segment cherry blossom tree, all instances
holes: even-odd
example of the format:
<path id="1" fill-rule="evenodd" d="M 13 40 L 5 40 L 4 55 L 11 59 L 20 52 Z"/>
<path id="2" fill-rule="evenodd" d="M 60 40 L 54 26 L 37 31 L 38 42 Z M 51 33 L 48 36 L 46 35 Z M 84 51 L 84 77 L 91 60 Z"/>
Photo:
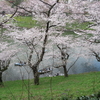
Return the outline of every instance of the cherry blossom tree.
<path id="1" fill-rule="evenodd" d="M 2 77 L 3 72 L 7 70 L 8 68 L 12 57 L 15 56 L 16 52 L 17 54 L 17 50 L 14 50 L 8 49 L 8 43 L 4 42 L 0 42 L 0 85 L 2 85 L 3 84 Z"/>
<path id="2" fill-rule="evenodd" d="M 11 14 L 11 16 L 4 15 L 0 15 L 0 29 L 4 28 L 8 29 L 6 28 L 10 28 L 11 25 L 10 22 L 12 22 L 13 18 L 17 12 L 18 8 L 14 9 L 16 10 Z M 9 23 L 9 24 L 7 23 L 8 21 Z M 13 26 L 13 25 L 12 24 L 12 26 Z"/>
<path id="3" fill-rule="evenodd" d="M 47 2 L 40 0 L 39 0 L 36 2 L 33 3 L 35 4 L 33 10 L 32 8 L 33 19 L 37 20 L 37 22 L 41 24 L 39 27 L 35 27 L 31 29 L 27 30 L 27 29 L 20 31 L 19 29 L 17 32 L 17 30 L 13 32 L 11 32 L 12 37 L 18 42 L 18 41 L 23 44 L 24 44 L 28 47 L 29 51 L 28 62 L 29 67 L 32 69 L 34 77 L 34 83 L 35 85 L 39 85 L 39 74 L 38 69 L 41 62 L 43 61 L 46 49 L 51 40 L 49 37 L 53 35 L 54 36 L 61 35 L 63 32 L 64 28 L 66 25 L 66 18 L 67 18 L 65 13 L 66 9 L 66 5 L 65 2 L 61 2 L 58 0 L 57 1 L 55 0 Z M 34 61 L 32 61 L 33 56 L 36 56 Z"/>
<path id="4" fill-rule="evenodd" d="M 9 44 L 7 40 L 9 40 L 9 37 L 6 37 L 4 33 L 7 33 L 5 32 L 9 33 L 8 32 L 7 29 L 11 29 L 9 28 L 14 25 L 10 24 L 13 22 L 10 23 L 11 19 L 13 19 L 13 18 L 17 11 L 17 8 L 16 10 L 10 17 L 5 15 L 0 15 L 0 85 L 4 84 L 3 83 L 2 78 L 2 73 L 8 69 L 10 62 L 12 57 L 15 56 L 16 52 L 17 54 L 17 50 L 16 47 L 14 51 L 14 49 L 11 45 L 10 41 Z M 8 21 L 9 23 L 9 24 L 7 23 Z"/>
<path id="5" fill-rule="evenodd" d="M 84 45 L 84 47 L 88 48 L 90 51 L 91 53 L 92 51 L 92 55 L 96 57 L 97 61 L 99 61 L 99 53 L 100 55 L 99 51 L 100 35 L 99 36 L 100 28 L 100 8 L 99 10 L 100 1 L 96 0 L 97 1 L 93 0 L 88 0 L 84 1 L 80 0 L 69 0 L 69 9 L 70 7 L 71 16 L 72 20 L 75 19 L 74 21 L 76 21 L 77 19 L 78 23 L 80 23 L 87 22 L 88 24 L 86 28 L 84 29 L 79 29 L 81 28 L 74 29 L 74 32 L 79 35 L 82 36 L 85 41 L 87 41 Z M 91 42 L 91 46 L 90 44 Z"/>
<path id="6" fill-rule="evenodd" d="M 87 6 L 85 11 L 88 13 L 86 15 L 84 21 L 87 21 L 93 24 L 88 25 L 86 29 L 86 31 L 85 29 L 83 35 L 84 33 L 85 37 L 88 45 L 89 44 L 91 43 L 92 44 L 88 46 L 90 50 L 90 52 L 91 50 L 93 57 L 94 55 L 98 62 L 100 60 L 99 57 L 100 52 L 99 47 L 100 49 L 99 45 L 100 41 L 100 8 L 99 10 L 100 1 L 94 1 L 90 2 L 88 6 Z M 90 36 L 88 37 L 85 35 L 90 34 Z"/>
<path id="7" fill-rule="evenodd" d="M 13 12 L 13 8 L 10 7 L 5 0 L 0 0 L 0 13 L 1 15 L 4 10 L 5 12 L 5 14 L 11 14 Z"/>
<path id="8" fill-rule="evenodd" d="M 73 49 L 77 48 L 79 45 L 79 43 L 77 46 L 77 43 L 75 39 L 74 38 L 74 42 L 73 40 L 72 42 L 73 38 L 69 36 L 63 37 L 64 36 L 60 36 L 56 37 L 53 37 L 56 39 L 52 39 L 55 41 L 53 41 L 57 48 L 57 50 L 55 50 L 56 54 L 55 52 L 54 57 L 56 60 L 57 58 L 60 63 L 61 64 L 55 64 L 57 65 L 53 67 L 58 68 L 63 67 L 64 71 L 64 76 L 67 77 L 68 77 L 68 73 L 69 71 L 77 61 L 80 56 L 81 56 L 80 53 L 75 54 L 75 52 L 73 52 Z M 71 63 L 71 60 L 70 62 L 69 60 L 70 56 L 76 57 L 75 58 L 76 60 L 72 62 L 72 63 L 70 66 L 69 68 L 67 65 L 69 62 Z M 57 63 L 56 61 L 55 63 Z"/>
<path id="9" fill-rule="evenodd" d="M 90 16 L 91 14 L 88 12 L 90 11 L 89 9 L 92 3 L 84 1 L 76 0 L 76 2 L 73 2 L 69 4 L 62 0 L 51 0 L 53 1 L 47 0 L 48 1 L 43 0 L 39 0 L 35 1 L 30 1 L 30 5 L 32 6 L 25 9 L 25 6 L 22 7 L 18 5 L 17 7 L 21 8 L 32 13 L 34 21 L 35 20 L 37 20 L 37 23 L 41 25 L 39 27 L 35 27 L 31 29 L 27 30 L 27 29 L 21 31 L 16 29 L 12 31 L 10 35 L 18 42 L 23 45 L 24 44 L 25 44 L 29 51 L 27 52 L 29 53 L 28 58 L 28 66 L 32 69 L 34 77 L 34 83 L 35 85 L 39 85 L 39 71 L 38 73 L 39 66 L 44 59 L 44 57 L 46 54 L 46 49 L 48 50 L 49 43 L 52 42 L 51 37 L 53 36 L 55 37 L 62 36 L 62 33 L 68 29 L 65 28 L 66 24 L 66 23 L 70 23 L 70 25 L 76 21 L 76 22 L 81 23 L 85 21 L 89 22 L 93 21 L 92 20 Z M 67 71 L 65 65 L 66 64 L 69 57 L 69 54 L 66 52 L 65 52 L 67 48 L 63 50 L 62 44 L 64 47 L 65 48 L 66 46 L 67 45 L 63 43 L 61 44 L 57 43 L 56 45 L 60 51 L 60 55 L 61 59 L 63 62 L 64 67 L 65 71 Z M 87 33 L 87 30 L 83 30 L 76 28 L 78 29 L 72 29 L 76 34 L 81 35 L 82 32 L 82 36 L 85 33 Z M 31 59 L 34 57 L 35 54 L 35 60 Z M 64 75 L 67 76 L 67 75 L 68 74 Z M 89 7 L 88 5 L 89 3 Z M 88 31 L 90 31 L 89 29 Z"/>

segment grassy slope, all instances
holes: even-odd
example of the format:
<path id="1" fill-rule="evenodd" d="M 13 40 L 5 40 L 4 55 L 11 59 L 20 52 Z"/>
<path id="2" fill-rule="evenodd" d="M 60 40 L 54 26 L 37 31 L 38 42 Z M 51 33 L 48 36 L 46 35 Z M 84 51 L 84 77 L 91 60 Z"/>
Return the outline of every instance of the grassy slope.
<path id="1" fill-rule="evenodd" d="M 28 28 L 32 28 L 32 27 L 36 26 L 36 21 L 31 19 L 33 18 L 29 16 L 20 17 L 22 16 L 18 16 L 16 17 L 15 18 L 16 22 L 17 20 L 17 25 L 20 27 Z"/>
<path id="2" fill-rule="evenodd" d="M 33 84 L 33 80 L 30 80 L 30 91 L 32 99 L 33 100 L 49 100 L 53 95 L 54 100 L 60 100 L 57 98 L 59 98 L 63 97 L 67 95 L 68 97 L 72 96 L 70 97 L 76 98 L 78 96 L 85 95 L 89 95 L 93 93 L 98 92 L 100 89 L 100 72 L 90 72 L 92 73 L 88 73 L 73 75 L 71 75 L 67 78 L 66 78 L 62 76 L 53 77 L 52 80 L 52 96 L 51 94 L 50 87 L 50 83 L 51 79 L 50 77 L 40 78 L 40 85 L 38 86 L 34 86 Z M 26 88 L 27 84 L 28 86 L 28 82 L 26 79 L 23 83 L 23 81 L 17 81 L 5 82 L 5 87 L 1 87 L 0 90 L 0 99 L 3 100 L 27 100 L 28 94 L 28 92 Z M 12 93 L 13 95 L 10 94 Z M 22 94 L 22 99 L 21 97 Z M 13 96 L 14 94 L 14 98 Z M 26 87 L 25 85 L 26 84 Z"/>
<path id="3" fill-rule="evenodd" d="M 35 26 L 36 26 L 36 22 L 38 21 L 32 20 L 32 17 L 30 16 L 17 16 L 15 17 L 14 17 L 16 21 L 18 26 L 20 27 L 31 28 Z M 78 23 L 79 22 L 75 22 L 70 24 L 68 23 L 66 24 L 66 28 L 69 30 L 82 29 L 82 30 L 87 29 L 85 28 L 89 25 L 93 23 L 88 22 Z M 90 27 L 89 29 L 91 29 Z"/>

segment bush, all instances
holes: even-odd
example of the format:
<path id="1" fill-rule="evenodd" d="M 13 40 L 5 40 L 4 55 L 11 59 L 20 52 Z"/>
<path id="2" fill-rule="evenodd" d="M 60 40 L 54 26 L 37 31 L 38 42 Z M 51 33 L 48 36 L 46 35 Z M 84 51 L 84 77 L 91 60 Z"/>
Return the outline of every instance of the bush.
<path id="1" fill-rule="evenodd" d="M 85 96 L 77 97 L 77 99 L 75 100 L 100 100 L 100 92 L 96 93 L 98 94 L 93 94 L 89 96 Z"/>
<path id="2" fill-rule="evenodd" d="M 100 100 L 100 92 L 96 93 L 98 94 L 93 94 L 89 96 L 82 96 L 75 98 L 77 99 L 72 99 L 75 100 Z M 67 97 L 62 97 L 62 99 L 61 100 L 73 100 L 71 99 Z"/>

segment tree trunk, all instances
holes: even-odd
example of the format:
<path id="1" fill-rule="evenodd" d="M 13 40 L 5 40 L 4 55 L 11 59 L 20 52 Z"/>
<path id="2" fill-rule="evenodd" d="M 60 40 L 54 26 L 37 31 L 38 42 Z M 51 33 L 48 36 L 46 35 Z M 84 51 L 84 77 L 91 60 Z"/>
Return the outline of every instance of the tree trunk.
<path id="1" fill-rule="evenodd" d="M 2 72 L 0 72 L 0 85 L 3 85 L 2 76 Z"/>
<path id="2" fill-rule="evenodd" d="M 68 72 L 66 66 L 67 65 L 63 65 L 64 71 L 64 76 L 67 77 L 68 77 Z"/>
<path id="3" fill-rule="evenodd" d="M 39 75 L 37 67 L 35 67 L 33 68 L 34 80 L 34 85 L 39 85 Z"/>

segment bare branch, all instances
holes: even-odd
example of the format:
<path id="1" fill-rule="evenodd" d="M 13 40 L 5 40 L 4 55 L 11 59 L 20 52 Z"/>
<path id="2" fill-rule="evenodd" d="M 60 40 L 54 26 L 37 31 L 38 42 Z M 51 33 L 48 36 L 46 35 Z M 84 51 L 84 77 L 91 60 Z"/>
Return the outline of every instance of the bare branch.
<path id="1" fill-rule="evenodd" d="M 92 40 L 90 40 L 86 38 L 85 39 L 92 44 L 93 43 L 100 43 L 100 40 L 96 39 Z"/>
<path id="2" fill-rule="evenodd" d="M 62 65 L 57 65 L 59 66 L 54 66 L 54 68 L 59 68 L 64 66 Z"/>
<path id="3" fill-rule="evenodd" d="M 100 62 L 100 58 L 99 53 L 96 52 L 92 49 L 89 50 L 93 53 L 93 57 L 94 55 L 99 63 Z"/>
<path id="4" fill-rule="evenodd" d="M 11 18 L 13 18 L 16 13 L 17 13 L 18 9 L 17 6 L 15 12 L 11 15 L 13 16 L 10 16 L 10 18 L 0 23 L 0 26 L 4 26 L 2 25 L 8 22 L 9 21 L 10 21 Z"/>
<path id="5" fill-rule="evenodd" d="M 27 12 L 31 14 L 32 14 L 32 11 L 30 11 L 24 8 L 25 7 L 17 6 L 18 8 L 22 9 Z"/>
<path id="6" fill-rule="evenodd" d="M 72 68 L 75 64 L 79 58 L 78 56 L 77 58 L 74 62 L 68 69 L 69 72 L 70 68 Z"/>
<path id="7" fill-rule="evenodd" d="M 100 23 L 97 23 L 89 25 L 86 29 L 87 29 L 93 26 L 100 25 Z"/>
<path id="8" fill-rule="evenodd" d="M 41 2 L 49 6 L 51 6 L 49 3 L 45 2 L 42 0 L 40 0 Z"/>

